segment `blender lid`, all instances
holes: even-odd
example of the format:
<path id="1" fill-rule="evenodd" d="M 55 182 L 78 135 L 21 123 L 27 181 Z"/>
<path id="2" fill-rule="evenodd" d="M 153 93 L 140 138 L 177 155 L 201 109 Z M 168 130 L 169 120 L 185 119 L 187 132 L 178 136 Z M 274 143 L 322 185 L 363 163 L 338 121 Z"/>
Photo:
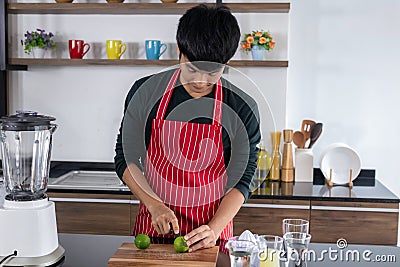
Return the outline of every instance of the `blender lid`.
<path id="1" fill-rule="evenodd" d="M 32 111 L 17 111 L 16 114 L 8 116 L 4 116 L 0 118 L 1 126 L 1 130 L 19 131 L 28 130 L 35 130 L 35 127 L 39 126 L 43 126 L 49 128 L 53 126 L 49 123 L 55 120 L 55 118 L 50 116 L 40 115 L 36 112 Z"/>

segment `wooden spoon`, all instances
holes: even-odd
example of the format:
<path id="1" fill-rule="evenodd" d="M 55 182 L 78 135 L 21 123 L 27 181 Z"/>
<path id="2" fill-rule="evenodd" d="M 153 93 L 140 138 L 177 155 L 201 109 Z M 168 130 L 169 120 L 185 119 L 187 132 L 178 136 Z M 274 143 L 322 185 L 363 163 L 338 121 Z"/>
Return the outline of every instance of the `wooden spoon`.
<path id="1" fill-rule="evenodd" d="M 315 121 L 311 120 L 303 120 L 302 122 L 301 131 L 304 134 L 305 138 L 305 142 L 307 142 L 308 141 L 310 137 L 311 131 L 315 123 Z"/>
<path id="2" fill-rule="evenodd" d="M 302 132 L 298 131 L 297 131 L 293 133 L 293 141 L 295 145 L 299 148 L 304 148 L 306 139 L 305 138 L 304 134 Z"/>
<path id="3" fill-rule="evenodd" d="M 315 123 L 311 131 L 310 138 L 310 143 L 308 147 L 310 149 L 318 139 L 320 136 L 322 132 L 323 124 L 321 123 Z"/>

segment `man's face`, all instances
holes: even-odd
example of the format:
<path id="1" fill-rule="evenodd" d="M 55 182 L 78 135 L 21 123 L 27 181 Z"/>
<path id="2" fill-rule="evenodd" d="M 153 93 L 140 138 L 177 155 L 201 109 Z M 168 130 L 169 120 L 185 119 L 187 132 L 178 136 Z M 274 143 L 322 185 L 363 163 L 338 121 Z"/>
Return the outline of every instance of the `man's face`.
<path id="1" fill-rule="evenodd" d="M 198 68 L 187 59 L 183 54 L 180 59 L 180 67 L 181 69 L 180 80 L 184 87 L 192 97 L 200 97 L 209 94 L 213 89 L 214 84 L 219 80 L 223 73 L 224 67 L 219 68 L 214 71 L 209 72 L 207 71 L 201 70 Z M 214 64 L 213 62 L 209 64 Z"/>

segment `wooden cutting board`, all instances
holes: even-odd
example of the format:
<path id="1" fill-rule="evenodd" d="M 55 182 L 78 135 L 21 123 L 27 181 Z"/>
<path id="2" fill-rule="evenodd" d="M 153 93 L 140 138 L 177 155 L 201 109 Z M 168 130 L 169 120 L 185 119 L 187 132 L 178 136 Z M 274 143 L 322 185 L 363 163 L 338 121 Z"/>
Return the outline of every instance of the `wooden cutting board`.
<path id="1" fill-rule="evenodd" d="M 109 260 L 107 265 L 111 267 L 140 266 L 144 267 L 167 266 L 215 267 L 218 254 L 218 245 L 212 248 L 200 250 L 190 253 L 176 253 L 172 244 L 151 244 L 149 248 L 142 250 L 138 249 L 133 243 L 123 243 Z"/>

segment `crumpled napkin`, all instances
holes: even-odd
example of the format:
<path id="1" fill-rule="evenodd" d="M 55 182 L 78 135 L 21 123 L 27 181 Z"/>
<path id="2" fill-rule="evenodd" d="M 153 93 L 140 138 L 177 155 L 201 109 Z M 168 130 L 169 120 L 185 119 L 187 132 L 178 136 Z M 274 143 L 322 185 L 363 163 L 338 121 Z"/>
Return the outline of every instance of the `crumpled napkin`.
<path id="1" fill-rule="evenodd" d="M 238 240 L 242 240 L 249 241 L 253 242 L 257 246 L 253 253 L 250 263 L 251 265 L 251 267 L 258 267 L 260 264 L 260 260 L 258 255 L 259 251 L 258 246 L 258 236 L 257 234 L 253 234 L 251 231 L 247 230 L 246 230 L 240 234 L 238 238 Z"/>

